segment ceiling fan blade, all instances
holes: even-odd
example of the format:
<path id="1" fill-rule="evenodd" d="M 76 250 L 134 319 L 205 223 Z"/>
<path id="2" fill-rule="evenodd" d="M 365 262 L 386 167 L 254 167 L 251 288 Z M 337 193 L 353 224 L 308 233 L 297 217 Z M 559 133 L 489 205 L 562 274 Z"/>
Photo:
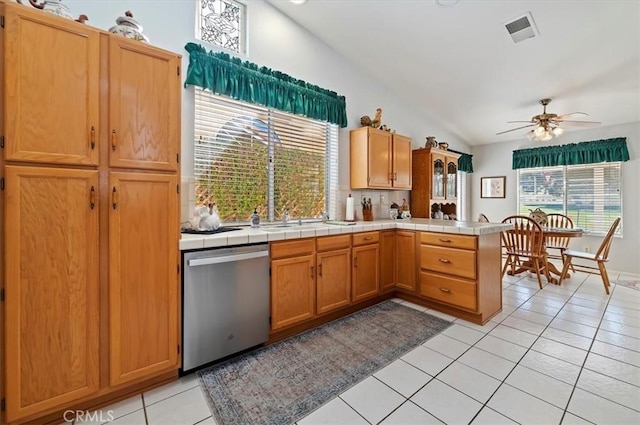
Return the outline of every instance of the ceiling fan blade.
<path id="1" fill-rule="evenodd" d="M 507 121 L 507 123 L 529 123 L 534 124 L 536 123 L 530 120 L 526 121 Z"/>
<path id="2" fill-rule="evenodd" d="M 572 115 L 576 115 L 577 114 L 581 115 L 588 116 L 588 114 L 583 112 L 571 112 L 573 113 L 564 114 L 556 117 L 556 119 L 561 120 L 563 120 L 568 117 Z"/>
<path id="3" fill-rule="evenodd" d="M 602 124 L 601 122 L 589 121 L 581 121 L 568 120 L 564 121 L 558 122 L 559 125 L 570 127 L 588 127 Z"/>
<path id="4" fill-rule="evenodd" d="M 532 127 L 532 126 L 536 126 L 538 124 L 531 124 L 527 125 L 515 128 L 497 133 L 496 134 L 496 135 L 500 135 L 506 133 L 518 130 L 525 128 Z"/>

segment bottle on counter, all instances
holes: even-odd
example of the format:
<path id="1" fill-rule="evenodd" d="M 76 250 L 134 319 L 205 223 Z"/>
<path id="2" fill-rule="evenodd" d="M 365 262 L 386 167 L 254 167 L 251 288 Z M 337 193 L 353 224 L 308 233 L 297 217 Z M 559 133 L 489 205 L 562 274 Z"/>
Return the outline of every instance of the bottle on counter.
<path id="1" fill-rule="evenodd" d="M 257 212 L 257 208 L 255 208 L 251 218 L 251 227 L 254 228 L 259 228 L 260 222 L 260 218 L 258 213 Z"/>

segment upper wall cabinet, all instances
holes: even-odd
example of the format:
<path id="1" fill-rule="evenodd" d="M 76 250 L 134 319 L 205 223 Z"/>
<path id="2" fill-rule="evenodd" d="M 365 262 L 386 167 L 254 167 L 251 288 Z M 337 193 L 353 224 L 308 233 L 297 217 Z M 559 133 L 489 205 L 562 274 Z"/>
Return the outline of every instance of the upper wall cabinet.
<path id="1" fill-rule="evenodd" d="M 3 63 L 4 115 L 5 160 L 60 164 L 98 165 L 99 106 L 99 41 L 100 33 L 88 26 L 78 25 L 68 25 L 58 17 L 25 7 L 6 7 L 4 15 Z"/>
<path id="2" fill-rule="evenodd" d="M 411 189 L 412 178 L 411 165 L 411 154 L 412 140 L 408 137 L 368 127 L 364 127 L 350 131 L 350 184 L 352 189 Z"/>
<path id="3" fill-rule="evenodd" d="M 109 163 L 110 167 L 174 171 L 178 169 L 179 153 L 178 145 L 180 126 L 180 100 L 179 57 L 163 50 L 152 48 L 146 44 L 121 37 L 111 37 L 109 41 L 109 94 L 110 102 L 109 125 L 110 148 Z"/>

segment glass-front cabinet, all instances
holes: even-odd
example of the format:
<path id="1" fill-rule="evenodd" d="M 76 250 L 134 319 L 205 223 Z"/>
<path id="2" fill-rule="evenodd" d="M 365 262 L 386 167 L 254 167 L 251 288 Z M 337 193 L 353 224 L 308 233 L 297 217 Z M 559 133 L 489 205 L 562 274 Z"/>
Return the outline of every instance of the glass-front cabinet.
<path id="1" fill-rule="evenodd" d="M 446 199 L 453 199 L 457 198 L 457 174 L 458 168 L 457 163 L 457 159 L 447 158 L 447 162 L 446 187 Z"/>
<path id="2" fill-rule="evenodd" d="M 432 161 L 432 180 L 433 184 L 432 191 L 432 199 L 445 199 L 445 175 L 444 171 L 445 167 L 444 158 L 434 157 Z"/>
<path id="3" fill-rule="evenodd" d="M 421 148 L 412 151 L 412 179 L 411 204 L 413 217 L 456 219 L 458 159 L 459 154 L 438 148 Z"/>

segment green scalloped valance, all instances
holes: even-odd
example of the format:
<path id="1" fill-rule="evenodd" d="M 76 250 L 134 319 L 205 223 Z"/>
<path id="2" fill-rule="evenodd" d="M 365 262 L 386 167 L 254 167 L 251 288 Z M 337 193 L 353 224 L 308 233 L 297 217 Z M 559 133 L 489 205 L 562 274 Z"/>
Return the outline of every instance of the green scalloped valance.
<path id="1" fill-rule="evenodd" d="M 245 61 L 222 52 L 208 52 L 201 46 L 194 43 L 186 43 L 185 48 L 189 53 L 189 64 L 184 86 L 195 85 L 217 94 L 222 94 L 241 101 L 265 106 L 287 112 L 337 124 L 343 127 L 347 126 L 346 104 L 345 97 L 333 92 L 291 77 L 283 73 Z"/>
<path id="2" fill-rule="evenodd" d="M 460 154 L 461 155 L 458 160 L 458 170 L 463 172 L 472 173 L 473 173 L 472 155 L 461 152 L 455 150 L 449 149 L 449 151 Z"/>
<path id="3" fill-rule="evenodd" d="M 568 165 L 576 165 L 606 162 L 613 162 L 626 161 L 630 160 L 626 140 L 626 138 L 615 138 L 570 144 L 558 146 L 549 146 L 513 151 L 512 164 L 512 169 L 531 168 Z"/>

